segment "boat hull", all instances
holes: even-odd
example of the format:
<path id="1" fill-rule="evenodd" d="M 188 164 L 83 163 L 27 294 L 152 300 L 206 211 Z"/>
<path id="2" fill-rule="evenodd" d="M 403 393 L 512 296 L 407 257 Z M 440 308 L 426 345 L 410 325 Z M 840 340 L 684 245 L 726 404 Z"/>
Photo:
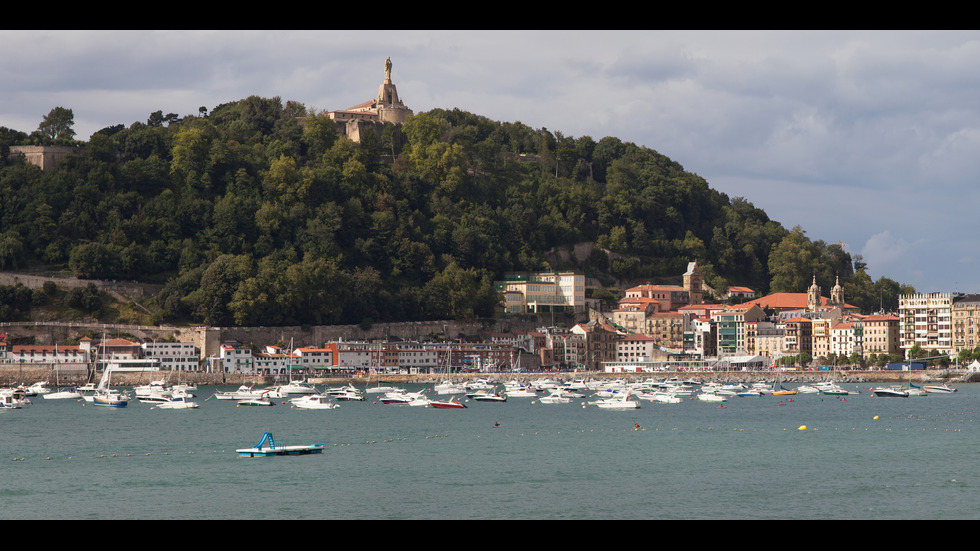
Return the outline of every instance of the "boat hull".
<path id="1" fill-rule="evenodd" d="M 124 400 L 119 400 L 103 399 L 96 396 L 93 400 L 94 405 L 100 407 L 105 407 L 122 408 L 128 406 L 128 401 Z"/>

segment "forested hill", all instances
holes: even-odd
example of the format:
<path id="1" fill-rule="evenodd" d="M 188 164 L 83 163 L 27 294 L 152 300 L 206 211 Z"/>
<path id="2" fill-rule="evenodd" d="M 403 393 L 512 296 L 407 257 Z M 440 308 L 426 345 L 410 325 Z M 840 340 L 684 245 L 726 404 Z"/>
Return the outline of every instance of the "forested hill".
<path id="1" fill-rule="evenodd" d="M 330 324 L 490 316 L 498 300 L 491 282 L 512 271 L 579 270 L 610 285 L 677 280 L 689 261 L 697 260 L 708 284 L 721 291 L 730 285 L 748 286 L 760 292 L 805 291 L 814 275 L 826 290 L 839 274 L 849 303 L 877 310 L 880 296 L 897 301 L 898 283 L 883 277 L 874 283 L 839 245 L 810 241 L 799 226 L 789 231 L 745 198 L 731 198 L 711 188 L 708 182 L 656 151 L 614 138 L 572 137 L 518 123 L 498 122 L 463 111 L 435 110 L 418 114 L 402 127 L 387 126 L 381 136 L 356 143 L 341 137 L 324 113 L 309 113 L 302 104 L 254 96 L 182 118 L 153 112 L 147 121 L 104 128 L 54 170 L 46 172 L 9 156 L 9 145 L 49 142 L 56 135 L 0 128 L 0 270 L 21 269 L 37 265 L 66 266 L 78 277 L 166 283 L 156 308 L 158 321 L 185 321 L 213 325 Z M 587 259 L 559 262 L 553 252 L 584 243 L 595 245 Z"/>

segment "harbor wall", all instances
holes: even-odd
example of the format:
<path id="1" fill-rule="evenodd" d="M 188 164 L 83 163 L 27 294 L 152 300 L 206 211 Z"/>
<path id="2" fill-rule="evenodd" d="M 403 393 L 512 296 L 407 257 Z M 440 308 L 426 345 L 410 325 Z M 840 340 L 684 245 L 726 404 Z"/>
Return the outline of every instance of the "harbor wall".
<path id="1" fill-rule="evenodd" d="M 575 372 L 467 373 L 454 373 L 452 379 L 462 381 L 485 377 L 499 380 L 547 378 L 569 380 L 574 378 L 642 380 L 648 379 L 661 380 L 673 377 L 718 382 L 770 382 L 779 381 L 785 384 L 813 383 L 828 380 L 846 383 L 875 383 L 894 384 L 910 382 L 909 372 L 890 370 L 852 370 L 835 372 L 790 370 L 786 371 L 668 372 L 623 374 L 586 371 Z M 57 382 L 64 386 L 77 386 L 90 381 L 97 382 L 99 374 L 84 364 L 12 364 L 0 366 L 0 386 L 29 385 L 39 381 L 47 381 L 53 385 Z M 258 385 L 274 384 L 272 377 L 255 377 L 236 374 L 193 372 L 146 371 L 112 373 L 112 386 L 134 386 L 158 379 L 169 379 L 173 384 L 179 376 L 180 382 L 194 383 L 200 386 L 253 384 Z M 968 373 L 964 370 L 941 370 L 911 371 L 911 381 L 916 384 L 930 382 L 962 382 Z M 445 378 L 444 374 L 397 374 L 380 374 L 381 381 L 396 384 L 428 383 Z M 365 376 L 319 378 L 309 379 L 312 384 L 327 385 L 347 384 L 364 385 L 378 382 L 379 375 Z"/>

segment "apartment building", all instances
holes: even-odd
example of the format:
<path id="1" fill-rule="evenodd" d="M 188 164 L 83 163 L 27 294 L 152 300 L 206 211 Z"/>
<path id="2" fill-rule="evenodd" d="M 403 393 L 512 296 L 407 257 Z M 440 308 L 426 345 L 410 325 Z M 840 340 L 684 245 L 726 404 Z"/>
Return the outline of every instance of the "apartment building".
<path id="1" fill-rule="evenodd" d="M 532 313 L 549 312 L 555 309 L 569 308 L 576 312 L 584 312 L 586 307 L 585 298 L 585 275 L 569 272 L 543 272 L 532 274 L 506 274 L 504 280 L 495 282 L 495 288 L 503 295 L 503 306 L 505 313 Z"/>
<path id="2" fill-rule="evenodd" d="M 181 371 L 185 372 L 196 371 L 200 370 L 200 354 L 194 343 L 186 342 L 150 342 L 140 344 L 143 359 L 155 359 L 159 360 L 160 369 L 168 371 Z"/>
<path id="3" fill-rule="evenodd" d="M 972 350 L 980 346 L 980 294 L 967 294 L 954 297 L 952 308 L 953 332 L 953 353 L 957 354 L 964 349 Z"/>
<path id="4" fill-rule="evenodd" d="M 900 317 L 886 314 L 866 315 L 858 322 L 862 325 L 863 339 L 862 355 L 867 358 L 872 354 L 878 355 L 887 354 L 902 354 L 900 343 Z"/>
<path id="5" fill-rule="evenodd" d="M 747 323 L 760 321 L 765 318 L 765 314 L 758 305 L 752 304 L 729 306 L 712 314 L 711 318 L 717 329 L 717 353 L 730 355 L 734 354 L 743 355 L 747 353 Z"/>
<path id="6" fill-rule="evenodd" d="M 785 350 L 789 355 L 795 355 L 805 353 L 812 355 L 812 319 L 805 317 L 799 316 L 790 318 L 785 320 L 785 338 L 784 342 Z"/>
<path id="7" fill-rule="evenodd" d="M 651 338 L 641 334 L 620 336 L 616 341 L 616 361 L 620 363 L 629 363 L 648 362 L 652 360 L 654 353 L 658 348 Z"/>
<path id="8" fill-rule="evenodd" d="M 928 294 L 899 295 L 899 318 L 900 346 L 906 358 L 913 346 L 917 345 L 931 355 L 952 354 L 954 350 L 953 343 L 953 326 L 952 311 L 954 295 L 950 293 L 932 293 Z"/>

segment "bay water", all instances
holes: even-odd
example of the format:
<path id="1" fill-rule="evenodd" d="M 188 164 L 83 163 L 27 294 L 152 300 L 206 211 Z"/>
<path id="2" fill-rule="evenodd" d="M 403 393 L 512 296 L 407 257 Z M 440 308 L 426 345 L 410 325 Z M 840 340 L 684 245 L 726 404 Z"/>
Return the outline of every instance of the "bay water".
<path id="1" fill-rule="evenodd" d="M 980 384 L 960 384 L 956 393 L 903 398 L 873 397 L 869 384 L 843 384 L 848 390 L 861 392 L 844 397 L 817 395 L 731 397 L 722 405 L 690 399 L 676 405 L 642 401 L 640 410 L 600 410 L 585 398 L 566 404 L 543 404 L 532 398 L 510 398 L 504 403 L 480 402 L 457 397 L 469 407 L 454 409 L 385 405 L 368 393 L 366 402 L 342 402 L 336 410 L 301 410 L 280 399 L 274 407 L 244 407 L 210 398 L 221 386 L 196 390 L 198 410 L 167 410 L 134 401 L 124 409 L 95 407 L 82 401 L 35 398 L 23 409 L 0 411 L 0 518 L 7 519 L 640 519 L 973 519 L 980 516 Z M 324 444 L 324 454 L 267 458 L 239 458 L 234 450 L 254 446 L 265 432 L 272 432 L 279 444 Z M 403 385 L 411 391 L 426 385 Z"/>

